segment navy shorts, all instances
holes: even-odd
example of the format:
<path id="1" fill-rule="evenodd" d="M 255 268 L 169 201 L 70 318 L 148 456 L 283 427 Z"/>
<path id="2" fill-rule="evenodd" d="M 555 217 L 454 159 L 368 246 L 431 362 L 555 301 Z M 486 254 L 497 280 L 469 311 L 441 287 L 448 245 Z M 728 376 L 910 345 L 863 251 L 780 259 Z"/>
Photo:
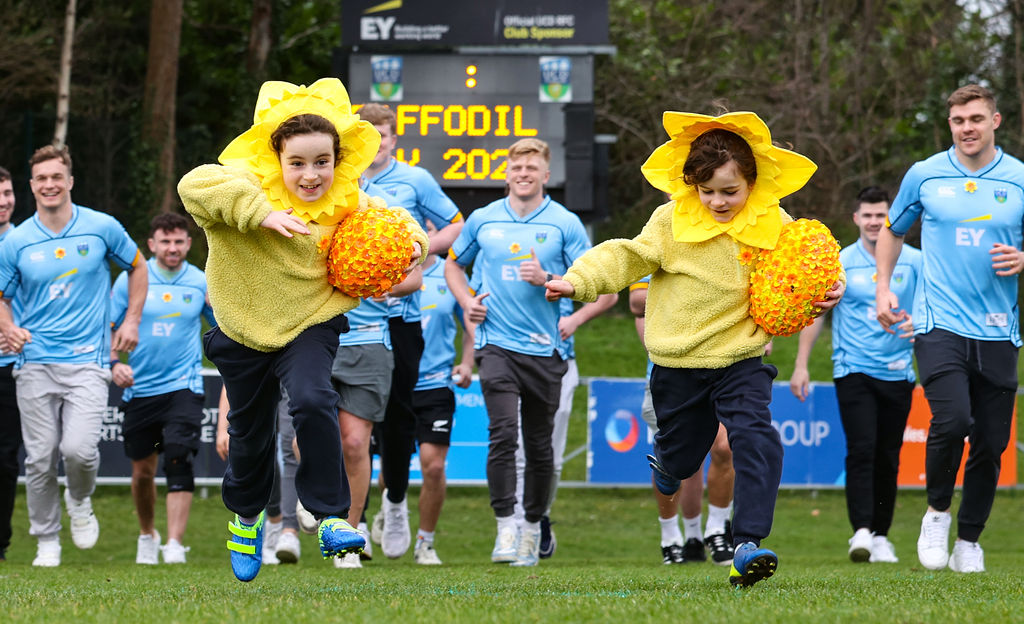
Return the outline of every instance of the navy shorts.
<path id="1" fill-rule="evenodd" d="M 454 422 L 455 400 L 454 392 L 446 387 L 413 392 L 413 405 L 416 416 L 416 436 L 419 443 L 427 443 L 445 446 L 450 446 L 451 432 Z"/>
<path id="2" fill-rule="evenodd" d="M 153 454 L 162 452 L 167 446 L 174 445 L 189 448 L 193 454 L 198 453 L 203 415 L 203 396 L 183 388 L 183 390 L 147 397 L 136 397 L 127 402 L 124 409 L 123 437 L 126 456 L 135 461 L 145 459 Z"/>

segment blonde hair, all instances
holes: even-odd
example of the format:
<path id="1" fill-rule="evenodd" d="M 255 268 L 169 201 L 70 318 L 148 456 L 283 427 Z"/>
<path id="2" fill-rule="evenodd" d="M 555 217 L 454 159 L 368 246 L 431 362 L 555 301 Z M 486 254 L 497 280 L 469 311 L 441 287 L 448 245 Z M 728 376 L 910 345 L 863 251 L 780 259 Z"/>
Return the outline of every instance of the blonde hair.
<path id="1" fill-rule="evenodd" d="M 510 146 L 507 157 L 509 160 L 529 155 L 538 154 L 543 158 L 546 163 L 550 164 L 550 149 L 547 143 L 543 140 L 532 138 L 526 138 L 518 141 Z"/>

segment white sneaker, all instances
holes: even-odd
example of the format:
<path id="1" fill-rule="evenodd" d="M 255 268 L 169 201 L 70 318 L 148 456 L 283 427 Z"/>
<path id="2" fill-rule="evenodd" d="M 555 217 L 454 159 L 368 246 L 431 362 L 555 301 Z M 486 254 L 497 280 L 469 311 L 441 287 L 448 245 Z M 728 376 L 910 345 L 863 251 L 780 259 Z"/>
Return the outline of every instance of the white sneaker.
<path id="1" fill-rule="evenodd" d="M 351 552 L 344 555 L 333 559 L 334 568 L 361 568 L 363 567 L 358 553 Z"/>
<path id="2" fill-rule="evenodd" d="M 417 539 L 417 543 L 414 552 L 414 560 L 416 564 L 423 565 L 442 565 L 442 562 L 433 547 L 433 543 L 421 539 Z"/>
<path id="3" fill-rule="evenodd" d="M 159 532 L 154 529 L 153 534 L 143 535 L 139 535 L 137 542 L 137 548 L 136 563 L 146 565 L 157 565 L 159 562 L 159 554 L 161 543 L 161 538 Z"/>
<path id="4" fill-rule="evenodd" d="M 874 536 L 872 540 L 871 553 L 869 560 L 872 563 L 898 563 L 898 559 L 895 553 L 893 544 L 888 540 L 886 536 Z"/>
<path id="5" fill-rule="evenodd" d="M 58 538 L 50 540 L 39 540 L 37 547 L 37 554 L 32 563 L 33 566 L 40 567 L 56 567 L 60 565 L 61 559 L 61 546 Z"/>
<path id="6" fill-rule="evenodd" d="M 871 555 L 872 541 L 872 534 L 870 530 L 866 528 L 859 528 L 849 540 L 849 549 L 848 553 L 851 561 L 860 563 L 869 561 Z"/>
<path id="7" fill-rule="evenodd" d="M 186 564 L 186 554 L 191 548 L 185 547 L 181 543 L 174 539 L 169 539 L 167 543 L 161 547 L 164 564 Z"/>
<path id="8" fill-rule="evenodd" d="M 99 524 L 93 512 L 90 496 L 78 501 L 71 496 L 69 490 L 65 487 L 64 498 L 68 513 L 71 520 L 70 527 L 73 543 L 80 549 L 89 549 L 96 545 L 99 535 Z"/>
<path id="9" fill-rule="evenodd" d="M 411 538 L 408 516 L 407 500 L 405 499 L 398 503 L 392 503 L 385 496 L 382 503 L 382 510 L 384 514 L 384 527 L 381 545 L 382 552 L 389 558 L 395 559 L 403 556 L 410 546 Z"/>
<path id="10" fill-rule="evenodd" d="M 977 542 L 970 542 L 959 539 L 955 541 L 951 556 L 949 558 L 948 565 L 951 570 L 962 573 L 972 573 L 985 572 L 984 559 L 983 550 Z"/>
<path id="11" fill-rule="evenodd" d="M 499 529 L 496 538 L 494 547 L 492 551 L 491 560 L 495 563 L 509 563 L 516 560 L 517 549 L 519 538 L 517 531 L 513 528 Z"/>
<path id="12" fill-rule="evenodd" d="M 379 544 L 381 544 L 383 538 L 384 524 L 384 513 L 381 511 L 375 515 L 372 521 L 370 535 L 372 542 Z"/>
<path id="13" fill-rule="evenodd" d="M 300 500 L 298 501 L 296 507 L 296 515 L 300 530 L 304 533 L 311 535 L 317 534 L 319 523 L 314 516 L 303 507 Z"/>
<path id="14" fill-rule="evenodd" d="M 362 534 L 366 542 L 364 547 L 360 553 L 360 559 L 366 561 L 372 560 L 373 550 L 372 542 L 369 530 L 365 522 L 360 522 L 357 527 L 357 528 Z"/>
<path id="15" fill-rule="evenodd" d="M 277 541 L 275 556 L 281 563 L 292 564 L 297 563 L 301 553 L 301 545 L 296 533 L 291 530 L 286 532 L 282 532 Z"/>
<path id="16" fill-rule="evenodd" d="M 282 533 L 283 522 L 279 521 L 275 523 L 269 521 L 265 524 L 262 551 L 262 565 L 278 565 L 280 562 L 276 555 L 277 543 Z"/>
<path id="17" fill-rule="evenodd" d="M 923 515 L 920 535 L 917 544 L 919 561 L 925 568 L 933 570 L 943 569 L 948 564 L 948 534 L 951 523 L 951 514 L 947 512 L 936 512 L 928 511 Z"/>
<path id="18" fill-rule="evenodd" d="M 535 531 L 524 530 L 520 532 L 518 548 L 517 549 L 515 560 L 509 564 L 513 567 L 526 567 L 537 566 L 539 559 L 539 549 L 541 533 L 539 529 Z"/>

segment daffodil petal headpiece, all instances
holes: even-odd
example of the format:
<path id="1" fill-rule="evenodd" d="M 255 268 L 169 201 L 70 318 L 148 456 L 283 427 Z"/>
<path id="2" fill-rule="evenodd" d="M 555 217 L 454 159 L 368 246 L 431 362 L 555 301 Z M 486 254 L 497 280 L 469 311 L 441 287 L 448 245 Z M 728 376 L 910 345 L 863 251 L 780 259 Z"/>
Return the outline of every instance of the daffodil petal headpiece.
<path id="1" fill-rule="evenodd" d="M 803 187 L 817 168 L 813 162 L 799 154 L 773 145 L 769 129 L 756 114 L 749 112 L 735 112 L 716 117 L 690 113 L 668 111 L 664 113 L 663 124 L 671 139 L 655 150 L 642 167 L 643 174 L 653 186 L 669 194 L 675 205 L 672 222 L 674 239 L 681 242 L 701 242 L 723 233 L 744 244 L 764 249 L 773 249 L 781 232 L 780 199 Z M 689 155 L 692 142 L 707 131 L 718 128 L 728 130 L 742 137 L 750 145 L 756 162 L 757 176 L 745 205 L 729 223 L 719 223 L 701 203 L 696 188 L 683 182 L 683 167 Z"/>
<path id="2" fill-rule="evenodd" d="M 381 138 L 375 127 L 352 112 L 349 97 L 342 83 L 337 78 L 323 78 L 308 87 L 280 81 L 265 81 L 260 90 L 254 114 L 253 126 L 230 143 L 218 157 L 222 164 L 246 169 L 256 175 L 275 210 L 293 209 L 293 214 L 308 222 L 312 221 L 327 225 L 336 224 L 359 205 L 359 177 L 371 163 L 378 150 Z M 285 121 L 300 114 L 316 114 L 328 120 L 335 126 L 340 138 L 342 156 L 335 169 L 332 187 L 318 201 L 306 202 L 288 192 L 283 182 L 280 160 L 270 143 L 272 133 Z"/>

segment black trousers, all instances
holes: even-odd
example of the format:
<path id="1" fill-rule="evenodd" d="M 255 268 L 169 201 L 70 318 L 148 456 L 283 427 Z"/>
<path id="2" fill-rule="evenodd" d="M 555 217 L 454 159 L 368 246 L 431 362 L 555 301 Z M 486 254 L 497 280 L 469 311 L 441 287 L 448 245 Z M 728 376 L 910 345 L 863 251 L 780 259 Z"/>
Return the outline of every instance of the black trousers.
<path id="1" fill-rule="evenodd" d="M 12 534 L 11 522 L 17 488 L 17 481 L 19 469 L 18 454 L 22 441 L 19 410 L 17 405 L 15 383 L 11 374 L 13 364 L 0 367 L 0 554 L 9 547 Z"/>
<path id="2" fill-rule="evenodd" d="M 338 396 L 331 383 L 331 368 L 339 341 L 339 334 L 348 331 L 348 321 L 343 315 L 308 328 L 282 349 L 268 353 L 255 350 L 234 341 L 216 327 L 204 334 L 204 347 L 208 357 L 220 371 L 231 409 L 228 415 L 230 442 L 228 462 L 222 485 L 222 498 L 227 508 L 243 517 L 255 516 L 268 505 L 273 487 L 276 458 L 276 419 L 281 387 L 286 391 L 301 458 L 295 479 L 296 490 L 303 506 L 317 518 L 333 515 L 345 517 L 350 506 L 350 493 L 342 456 L 338 415 Z"/>
<path id="3" fill-rule="evenodd" d="M 912 401 L 914 383 L 906 381 L 883 381 L 861 373 L 853 373 L 834 380 L 847 449 L 845 464 L 846 472 L 846 497 L 848 517 L 853 529 L 867 528 L 880 537 L 887 535 L 892 522 L 897 491 L 897 481 L 900 451 Z"/>
<path id="4" fill-rule="evenodd" d="M 410 459 L 416 448 L 416 420 L 412 400 L 413 389 L 418 381 L 419 364 L 424 348 L 421 322 L 404 322 L 401 317 L 394 317 L 388 320 L 394 358 L 394 365 L 389 398 L 386 408 L 384 420 L 380 427 L 381 437 L 379 441 L 383 479 L 391 502 L 396 503 L 404 499 L 409 485 Z"/>
<path id="5" fill-rule="evenodd" d="M 782 470 L 783 450 L 779 434 L 771 423 L 770 403 L 773 379 L 778 375 L 775 366 L 765 364 L 758 357 L 743 360 L 721 369 L 680 369 L 653 365 L 650 385 L 658 427 L 654 443 L 654 454 L 665 469 L 676 478 L 685 479 L 700 470 L 717 434 L 720 421 L 725 426 L 732 451 L 735 474 L 733 532 L 735 545 L 749 541 L 757 544 L 770 533 Z"/>
<path id="6" fill-rule="evenodd" d="M 983 341 L 966 338 L 944 330 L 936 329 L 915 338 L 915 354 L 932 415 L 926 447 L 926 487 L 929 505 L 940 511 L 949 509 L 962 456 L 965 436 L 969 440 L 970 450 L 964 471 L 963 495 L 958 515 L 958 538 L 977 542 L 991 511 L 1001 465 L 1001 455 L 1009 440 L 1013 408 L 1016 400 L 1018 348 L 1008 341 Z"/>

